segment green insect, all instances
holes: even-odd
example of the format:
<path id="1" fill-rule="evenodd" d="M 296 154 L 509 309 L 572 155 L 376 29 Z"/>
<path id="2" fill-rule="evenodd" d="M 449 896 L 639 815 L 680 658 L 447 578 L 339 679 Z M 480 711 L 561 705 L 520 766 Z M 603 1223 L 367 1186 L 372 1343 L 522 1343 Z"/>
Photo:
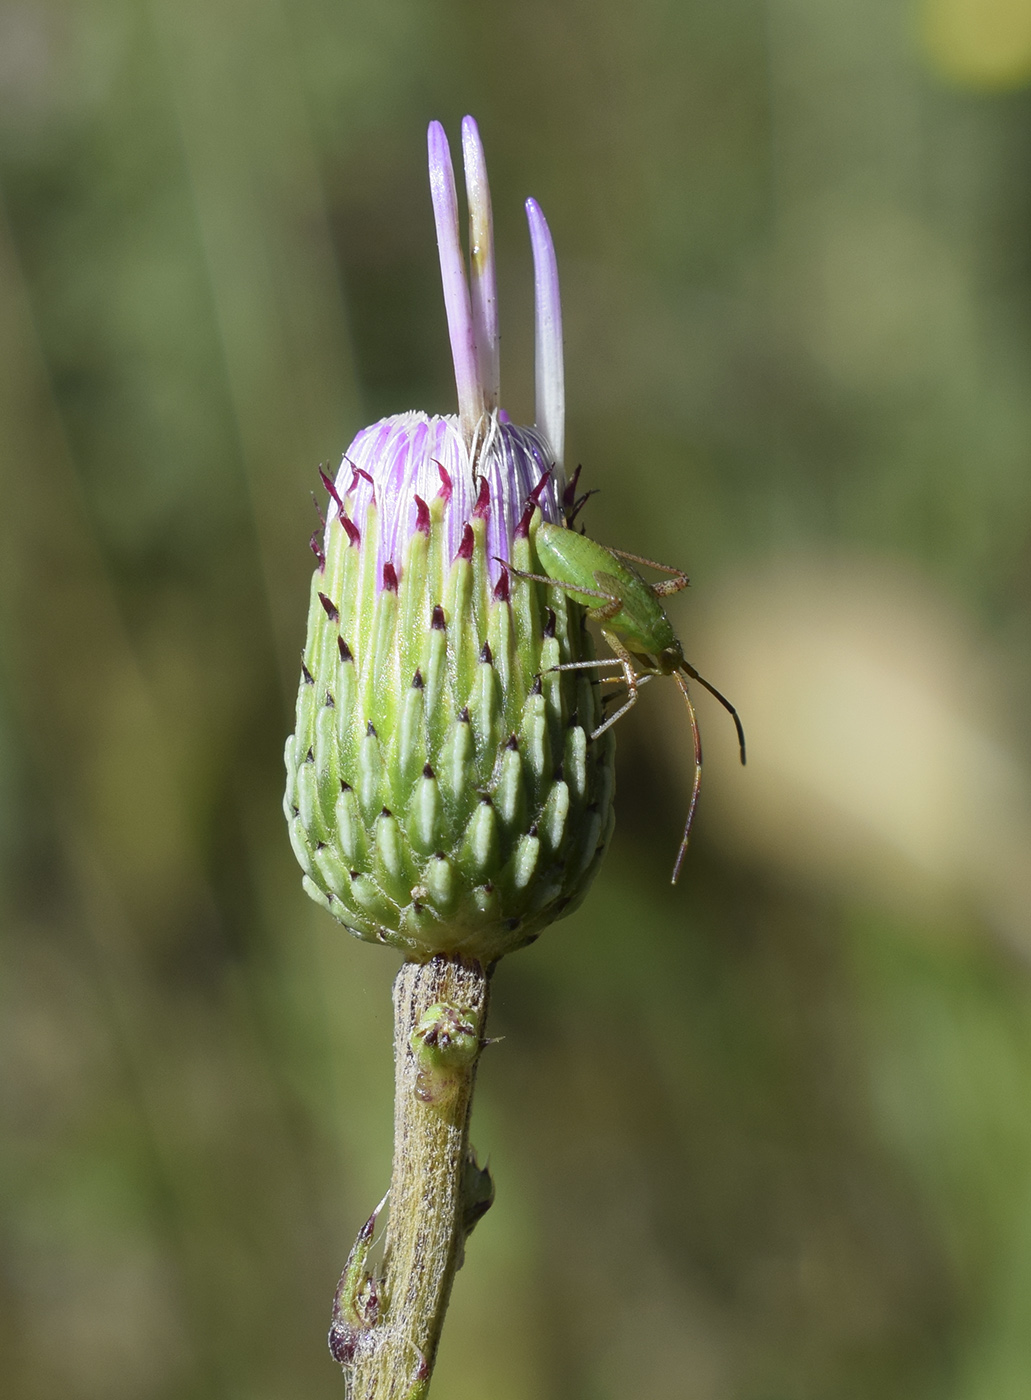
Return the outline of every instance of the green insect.
<path id="1" fill-rule="evenodd" d="M 615 656 L 557 666 L 557 670 L 620 668 L 627 692 L 626 701 L 593 732 L 596 739 L 619 720 L 636 702 L 640 687 L 655 676 L 673 676 L 687 705 L 694 745 L 695 775 L 683 836 L 671 879 L 676 884 L 685 854 L 700 788 L 702 753 L 698 725 L 686 678 L 697 680 L 731 714 L 736 727 L 742 765 L 746 762 L 745 735 L 736 708 L 685 659 L 681 645 L 660 601 L 688 586 L 688 577 L 680 571 L 638 556 L 606 547 L 567 526 L 542 521 L 536 532 L 536 550 L 545 575 L 528 574 L 505 565 L 514 575 L 566 590 L 570 597 L 586 609 L 588 618 L 601 624 L 602 634 Z M 634 566 L 640 564 L 671 576 L 662 582 L 647 583 Z"/>

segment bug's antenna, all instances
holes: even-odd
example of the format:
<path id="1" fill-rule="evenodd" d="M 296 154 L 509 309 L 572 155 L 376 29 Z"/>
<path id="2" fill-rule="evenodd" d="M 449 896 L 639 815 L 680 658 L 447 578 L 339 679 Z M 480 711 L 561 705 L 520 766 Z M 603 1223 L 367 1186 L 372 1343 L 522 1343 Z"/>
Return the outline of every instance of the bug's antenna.
<path id="1" fill-rule="evenodd" d="M 673 676 L 685 700 L 689 715 L 694 747 L 695 773 L 690 802 L 682 840 L 674 867 L 671 883 L 676 885 L 686 851 L 700 788 L 702 765 L 702 756 L 701 739 L 696 716 L 687 685 L 680 672 L 676 671 Z"/>
<path id="2" fill-rule="evenodd" d="M 691 664 L 685 661 L 681 663 L 683 671 L 692 678 L 698 681 L 731 715 L 735 724 L 739 745 L 741 764 L 746 765 L 746 742 L 742 723 L 734 705 L 720 692 L 702 676 L 697 671 Z M 682 686 L 683 690 L 686 696 L 686 689 Z"/>

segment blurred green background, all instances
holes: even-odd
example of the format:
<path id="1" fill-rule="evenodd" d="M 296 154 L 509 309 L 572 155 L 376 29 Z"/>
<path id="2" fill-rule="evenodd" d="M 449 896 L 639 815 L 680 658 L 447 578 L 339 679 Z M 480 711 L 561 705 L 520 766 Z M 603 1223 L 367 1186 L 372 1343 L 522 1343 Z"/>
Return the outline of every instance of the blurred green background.
<path id="1" fill-rule="evenodd" d="M 440 1400 L 882 1400 L 1018 1400 L 1031 1394 L 1031 648 L 1031 4 L 1026 0 L 522 0 L 1 0 L 0 32 L 0 1391 L 13 1400 L 271 1400 L 340 1396 L 342 1379 L 323 1346 L 331 1295 L 349 1244 L 389 1177 L 391 953 L 351 941 L 303 895 L 280 812 L 282 765 L 304 629 L 316 469 L 377 416 L 411 407 L 452 412 L 454 397 L 425 172 L 426 121 L 478 116 L 491 168 L 501 285 L 503 399 L 517 421 L 532 417 L 532 275 L 521 201 L 532 192 L 549 214 L 564 284 L 571 463 L 584 462 L 594 536 L 688 568 L 694 587 L 672 609 L 689 658 L 737 701 L 750 732 L 750 767 L 740 771 L 728 718 L 703 699 L 707 778 L 682 884 L 668 887 L 689 788 L 687 725 L 672 687 L 651 686 L 620 731 L 619 824 L 607 865 L 583 910 L 500 967 L 472 1134 L 499 1190 L 458 1278 L 434 1389 Z"/>

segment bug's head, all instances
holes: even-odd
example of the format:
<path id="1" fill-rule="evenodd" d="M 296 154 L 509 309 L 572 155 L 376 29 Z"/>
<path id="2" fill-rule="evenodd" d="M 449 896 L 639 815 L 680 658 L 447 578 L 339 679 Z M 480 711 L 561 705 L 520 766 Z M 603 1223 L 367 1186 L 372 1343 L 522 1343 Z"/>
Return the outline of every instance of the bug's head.
<path id="1" fill-rule="evenodd" d="M 664 675 L 671 675 L 683 668 L 684 664 L 683 652 L 679 641 L 675 640 L 656 655 L 656 662 L 659 672 Z"/>

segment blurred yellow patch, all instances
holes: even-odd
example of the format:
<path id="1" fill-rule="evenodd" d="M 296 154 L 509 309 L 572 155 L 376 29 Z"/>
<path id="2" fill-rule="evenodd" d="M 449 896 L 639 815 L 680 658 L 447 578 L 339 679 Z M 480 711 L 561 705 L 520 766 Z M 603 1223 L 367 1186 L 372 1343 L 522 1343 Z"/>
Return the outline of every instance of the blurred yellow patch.
<path id="1" fill-rule="evenodd" d="M 926 579 L 886 560 L 859 556 L 820 557 L 797 554 L 694 602 L 688 636 L 691 660 L 738 705 L 748 736 L 748 767 L 739 769 L 735 746 L 716 709 L 699 697 L 707 761 L 697 822 L 729 847 L 804 883 L 957 929 L 972 917 L 1024 957 L 1031 957 L 1031 778 L 1024 754 L 1006 738 L 1019 689 L 1006 659 L 991 652 L 975 621 Z M 657 726 L 687 789 L 694 768 L 676 695 L 666 694 L 668 722 Z"/>
<path id="2" fill-rule="evenodd" d="M 919 18 L 920 36 L 923 49 L 935 70 L 956 84 L 981 90 L 1005 90 L 1031 82 L 1031 0 L 922 0 Z"/>

